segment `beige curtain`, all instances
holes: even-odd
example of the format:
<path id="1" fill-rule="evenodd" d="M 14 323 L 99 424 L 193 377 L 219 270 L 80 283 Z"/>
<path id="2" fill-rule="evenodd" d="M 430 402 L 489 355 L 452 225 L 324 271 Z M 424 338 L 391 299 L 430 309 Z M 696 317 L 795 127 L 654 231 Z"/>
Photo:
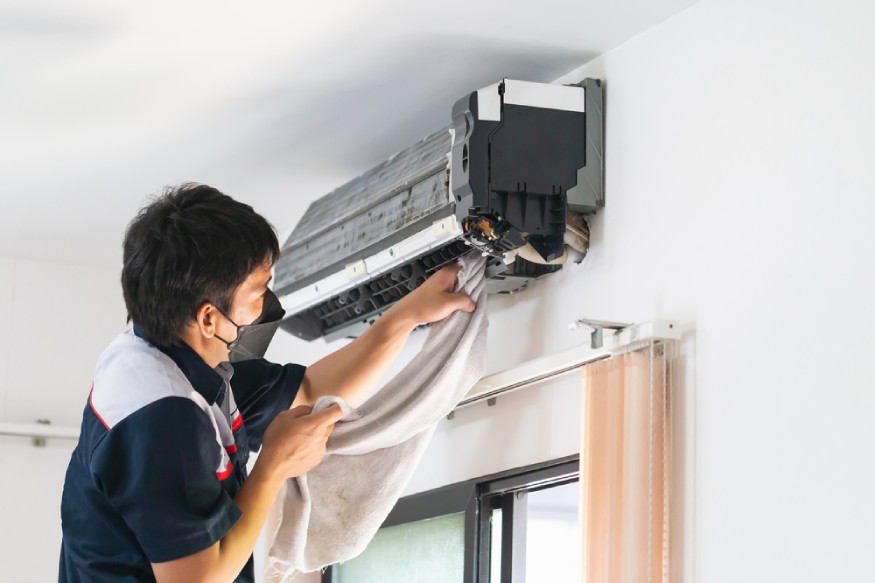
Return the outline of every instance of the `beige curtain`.
<path id="1" fill-rule="evenodd" d="M 668 527 L 670 423 L 668 390 L 670 386 L 665 355 L 666 346 L 660 343 L 647 343 L 637 349 L 585 366 L 581 455 L 581 509 L 584 583 L 621 583 L 668 582 Z"/>

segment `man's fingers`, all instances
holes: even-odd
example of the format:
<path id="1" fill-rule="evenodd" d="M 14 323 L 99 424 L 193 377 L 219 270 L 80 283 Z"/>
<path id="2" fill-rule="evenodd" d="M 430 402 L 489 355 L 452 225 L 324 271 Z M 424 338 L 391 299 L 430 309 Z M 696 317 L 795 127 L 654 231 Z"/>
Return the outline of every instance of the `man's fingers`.
<path id="1" fill-rule="evenodd" d="M 294 417 L 302 417 L 307 415 L 311 413 L 312 408 L 308 406 L 302 405 L 290 410 Z"/>
<path id="2" fill-rule="evenodd" d="M 339 406 L 335 404 L 333 404 L 325 409 L 312 414 L 313 420 L 315 422 L 322 426 L 332 425 L 339 421 L 343 417 L 343 413 Z"/>
<path id="3" fill-rule="evenodd" d="M 445 291 L 452 292 L 456 282 L 457 275 L 462 268 L 461 264 L 455 263 L 444 267 L 434 274 L 441 278 L 442 288 Z"/>
<path id="4" fill-rule="evenodd" d="M 469 313 L 473 311 L 477 306 L 467 293 L 461 292 L 457 292 L 451 294 L 454 298 L 455 303 L 458 309 Z"/>

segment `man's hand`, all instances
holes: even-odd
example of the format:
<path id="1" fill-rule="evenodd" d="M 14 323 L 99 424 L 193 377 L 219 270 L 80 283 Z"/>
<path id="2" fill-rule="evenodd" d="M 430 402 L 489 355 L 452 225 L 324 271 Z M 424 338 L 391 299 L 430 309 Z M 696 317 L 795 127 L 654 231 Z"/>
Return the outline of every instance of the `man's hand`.
<path id="1" fill-rule="evenodd" d="M 234 502 L 242 512 L 240 519 L 222 539 L 208 548 L 194 554 L 171 561 L 151 564 L 157 583 L 195 583 L 233 580 L 240 572 L 251 554 L 265 521 L 269 509 L 286 479 L 304 474 L 320 463 L 324 455 L 326 442 L 335 424 L 343 415 L 339 407 L 333 406 L 317 413 L 310 413 L 310 407 L 300 407 L 279 413 L 265 432 L 262 450 L 250 475 L 234 498 Z"/>
<path id="2" fill-rule="evenodd" d="M 436 322 L 442 320 L 458 309 L 469 313 L 475 309 L 476 305 L 466 293 L 453 291 L 456 283 L 457 274 L 461 269 L 461 265 L 455 264 L 443 268 L 432 275 L 419 287 L 398 301 L 387 313 L 394 311 L 398 317 L 405 319 L 414 326 Z"/>
<path id="3" fill-rule="evenodd" d="M 372 390 L 388 370 L 392 362 L 400 352 L 413 329 L 418 326 L 442 320 L 458 309 L 471 313 L 477 306 L 466 293 L 454 292 L 457 276 L 462 266 L 456 264 L 437 271 L 420 286 L 397 302 L 357 339 L 309 366 L 294 404 L 315 403 L 319 396 L 332 395 L 341 397 L 353 406 L 357 406 Z"/>
<path id="4" fill-rule="evenodd" d="M 342 418 L 343 414 L 339 407 L 333 404 L 330 408 L 312 414 L 310 407 L 303 406 L 278 413 L 265 432 L 262 450 L 259 459 L 277 471 L 286 479 L 303 475 L 319 464 L 324 456 L 327 442 L 336 422 Z"/>

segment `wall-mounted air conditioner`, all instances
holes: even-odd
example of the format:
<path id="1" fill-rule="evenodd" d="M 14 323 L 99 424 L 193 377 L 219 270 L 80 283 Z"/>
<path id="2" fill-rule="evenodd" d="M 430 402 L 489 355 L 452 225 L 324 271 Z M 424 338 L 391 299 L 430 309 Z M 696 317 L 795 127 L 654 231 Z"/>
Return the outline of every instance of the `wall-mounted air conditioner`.
<path id="1" fill-rule="evenodd" d="M 452 111 L 452 124 L 312 203 L 285 243 L 275 269 L 275 289 L 287 313 L 281 327 L 294 335 L 308 340 L 356 335 L 396 301 L 422 283 L 433 272 L 474 248 L 490 257 L 487 269 L 489 292 L 506 293 L 519 290 L 533 280 L 558 270 L 569 260 L 580 262 L 588 250 L 589 232 L 585 217 L 603 206 L 603 98 L 600 80 L 587 79 L 573 86 L 507 80 L 473 92 L 456 102 Z"/>

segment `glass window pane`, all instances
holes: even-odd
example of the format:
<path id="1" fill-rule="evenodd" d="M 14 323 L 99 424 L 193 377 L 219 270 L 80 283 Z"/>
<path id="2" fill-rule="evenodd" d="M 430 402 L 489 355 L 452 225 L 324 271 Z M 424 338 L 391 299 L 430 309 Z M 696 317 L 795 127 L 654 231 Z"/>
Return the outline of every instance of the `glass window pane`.
<path id="1" fill-rule="evenodd" d="M 557 581 L 580 581 L 581 544 L 578 511 L 579 507 L 579 482 L 567 484 L 528 493 L 526 541 L 526 583 L 551 583 Z"/>
<path id="2" fill-rule="evenodd" d="M 502 508 L 497 508 L 492 511 L 491 518 L 490 541 L 490 583 L 501 583 L 501 554 L 502 532 Z"/>
<path id="3" fill-rule="evenodd" d="M 380 529 L 365 551 L 354 559 L 332 567 L 333 583 L 435 583 L 462 582 L 464 578 L 464 512 Z"/>

